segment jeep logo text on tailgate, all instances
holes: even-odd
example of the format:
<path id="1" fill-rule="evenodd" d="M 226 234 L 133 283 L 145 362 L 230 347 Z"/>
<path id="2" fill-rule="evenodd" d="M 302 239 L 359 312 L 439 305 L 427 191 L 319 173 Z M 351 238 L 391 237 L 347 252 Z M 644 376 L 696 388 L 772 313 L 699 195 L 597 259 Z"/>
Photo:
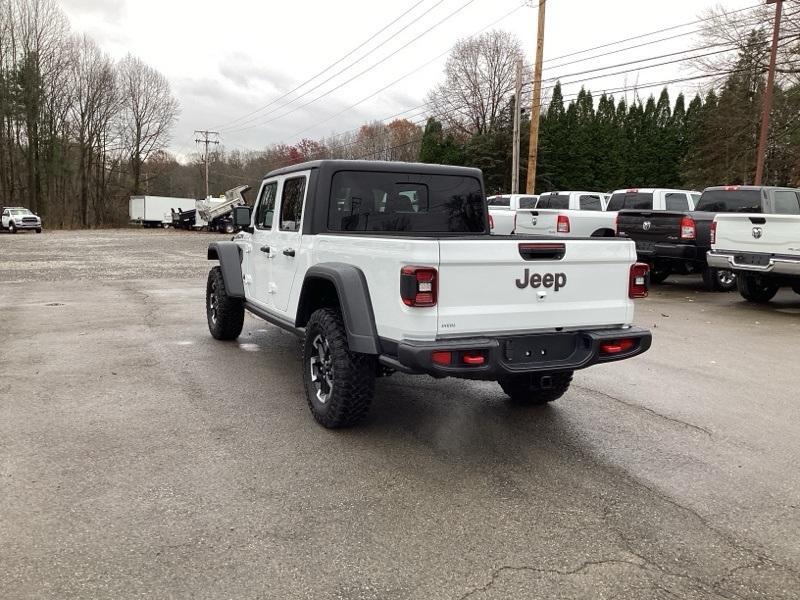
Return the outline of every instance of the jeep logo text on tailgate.
<path id="1" fill-rule="evenodd" d="M 536 273 L 530 274 L 530 268 L 525 268 L 523 277 L 516 280 L 516 286 L 521 289 L 525 289 L 528 285 L 535 289 L 540 287 L 549 288 L 553 288 L 556 292 L 566 286 L 567 278 L 565 273 L 548 273 L 542 274 Z"/>

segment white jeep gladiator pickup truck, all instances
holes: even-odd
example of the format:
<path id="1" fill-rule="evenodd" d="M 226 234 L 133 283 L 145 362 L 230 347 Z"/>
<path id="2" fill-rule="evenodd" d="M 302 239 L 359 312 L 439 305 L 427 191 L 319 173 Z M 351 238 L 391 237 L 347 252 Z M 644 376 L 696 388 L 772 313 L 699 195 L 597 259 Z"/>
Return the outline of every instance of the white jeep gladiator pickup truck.
<path id="1" fill-rule="evenodd" d="M 651 347 L 650 331 L 632 326 L 634 301 L 647 293 L 647 266 L 636 263 L 634 243 L 621 239 L 573 240 L 490 235 L 481 171 L 469 168 L 422 164 L 362 161 L 322 160 L 276 170 L 264 178 L 253 209 L 247 206 L 234 208 L 234 222 L 244 229 L 231 240 L 209 244 L 208 259 L 220 262 L 209 273 L 206 295 L 207 321 L 212 336 L 223 341 L 238 338 L 246 311 L 298 335 L 302 340 L 302 369 L 308 405 L 317 422 L 330 429 L 354 424 L 365 416 L 373 396 L 375 377 L 395 372 L 498 381 L 513 401 L 541 405 L 566 393 L 574 370 L 638 355 Z"/>
<path id="2" fill-rule="evenodd" d="M 503 194 L 488 197 L 487 201 L 489 212 L 489 216 L 490 232 L 495 235 L 508 235 L 513 234 L 516 226 L 517 214 L 520 210 L 534 209 L 538 199 L 538 195 L 516 194 Z"/>
<path id="3" fill-rule="evenodd" d="M 717 214 L 711 226 L 711 249 L 706 256 L 709 266 L 721 269 L 731 269 L 737 276 L 737 286 L 742 297 L 751 302 L 760 303 L 769 302 L 781 287 L 790 287 L 800 295 L 800 190 L 781 189 L 774 192 L 776 214 L 755 214 L 723 213 Z"/>
<path id="4" fill-rule="evenodd" d="M 608 194 L 586 191 L 558 191 L 541 194 L 537 203 L 536 209 L 532 211 L 518 212 L 515 231 L 518 235 L 551 235 L 569 237 L 615 237 L 615 213 L 604 212 Z"/>

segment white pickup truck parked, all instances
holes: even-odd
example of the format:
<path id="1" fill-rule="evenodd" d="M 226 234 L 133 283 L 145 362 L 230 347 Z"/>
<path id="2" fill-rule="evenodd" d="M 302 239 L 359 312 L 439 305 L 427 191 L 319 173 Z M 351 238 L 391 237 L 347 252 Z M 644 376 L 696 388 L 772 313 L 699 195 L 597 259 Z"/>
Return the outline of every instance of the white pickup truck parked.
<path id="1" fill-rule="evenodd" d="M 42 233 L 42 221 L 40 217 L 28 209 L 23 207 L 8 207 L 4 208 L 0 208 L 0 228 L 8 231 L 12 233 L 16 233 L 21 230 L 34 230 L 38 233 Z"/>
<path id="2" fill-rule="evenodd" d="M 627 209 L 642 211 L 693 211 L 701 195 L 700 191 L 657 188 L 633 188 L 616 190 L 610 196 L 606 210 L 615 212 Z"/>
<path id="3" fill-rule="evenodd" d="M 517 213 L 521 210 L 534 209 L 539 196 L 535 195 L 517 194 L 504 194 L 487 197 L 487 201 L 489 212 L 489 221 L 491 233 L 495 235 L 508 235 L 514 233 L 517 219 Z"/>
<path id="4" fill-rule="evenodd" d="M 605 208 L 608 196 L 602 192 L 579 191 L 559 191 L 541 194 L 534 211 L 518 212 L 515 233 L 522 235 L 548 235 L 572 237 L 612 237 L 616 236 L 615 225 L 615 213 L 606 213 Z"/>
<path id="5" fill-rule="evenodd" d="M 790 287 L 800 295 L 800 191 L 788 190 L 774 191 L 777 214 L 755 214 L 723 213 L 717 214 L 711 227 L 711 249 L 707 255 L 708 265 L 716 268 L 732 270 L 737 276 L 737 286 L 742 297 L 751 302 L 760 303 L 769 302 L 781 287 Z"/>
<path id="6" fill-rule="evenodd" d="M 234 208 L 234 222 L 244 229 L 230 241 L 210 243 L 207 258 L 220 261 L 209 273 L 206 294 L 207 323 L 213 337 L 226 341 L 240 336 L 245 310 L 302 338 L 302 369 L 307 401 L 314 418 L 326 428 L 353 425 L 365 416 L 373 396 L 375 378 L 394 372 L 498 381 L 513 401 L 542 405 L 566 393 L 574 370 L 638 355 L 650 348 L 650 332 L 633 326 L 634 300 L 647 294 L 647 266 L 635 263 L 635 244 L 624 239 L 572 240 L 490 235 L 481 171 L 469 168 L 423 164 L 361 161 L 323 160 L 271 171 L 262 182 L 253 211 L 246 205 Z"/>

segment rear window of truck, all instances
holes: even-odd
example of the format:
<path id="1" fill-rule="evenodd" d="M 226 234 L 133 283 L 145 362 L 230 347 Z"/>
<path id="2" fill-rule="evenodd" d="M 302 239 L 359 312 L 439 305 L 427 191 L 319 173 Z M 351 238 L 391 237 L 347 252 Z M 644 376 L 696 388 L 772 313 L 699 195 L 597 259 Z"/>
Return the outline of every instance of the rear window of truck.
<path id="1" fill-rule="evenodd" d="M 581 210 L 602 211 L 602 207 L 601 198 L 595 195 L 581 195 L 579 198 L 579 205 Z"/>
<path id="2" fill-rule="evenodd" d="M 510 207 L 510 197 L 494 196 L 487 199 L 487 205 L 491 207 Z"/>
<path id="3" fill-rule="evenodd" d="M 762 213 L 762 207 L 761 190 L 708 190 L 703 192 L 695 209 L 695 211 L 729 213 L 733 212 L 754 213 Z"/>
<path id="4" fill-rule="evenodd" d="M 532 209 L 536 208 L 538 198 L 534 196 L 528 196 L 524 197 L 519 197 L 519 209 Z"/>
<path id="5" fill-rule="evenodd" d="M 459 176 L 372 172 L 340 171 L 333 176 L 328 216 L 328 228 L 332 231 L 364 232 L 445 233 L 484 233 L 488 231 L 486 221 L 482 188 L 478 179 Z"/>
<path id="6" fill-rule="evenodd" d="M 569 195 L 550 193 L 552 194 L 541 195 L 537 204 L 537 208 L 546 209 L 569 209 Z"/>
<path id="7" fill-rule="evenodd" d="M 617 211 L 625 209 L 644 210 L 653 210 L 653 194 L 640 192 L 628 192 L 626 193 L 617 193 L 612 195 L 607 207 L 607 211 Z"/>

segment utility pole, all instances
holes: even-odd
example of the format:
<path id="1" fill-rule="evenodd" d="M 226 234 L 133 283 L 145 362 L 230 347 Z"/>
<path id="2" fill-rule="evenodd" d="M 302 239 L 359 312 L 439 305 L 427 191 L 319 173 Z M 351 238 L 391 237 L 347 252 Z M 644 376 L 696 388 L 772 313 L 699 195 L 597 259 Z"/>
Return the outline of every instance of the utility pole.
<path id="1" fill-rule="evenodd" d="M 219 133 L 220 132 L 204 130 L 195 130 L 195 135 L 201 136 L 195 139 L 195 142 L 204 145 L 205 178 L 205 198 L 209 198 L 209 145 L 213 144 L 216 145 L 220 143 L 218 139 Z"/>
<path id="2" fill-rule="evenodd" d="M 538 139 L 541 102 L 541 91 L 543 55 L 546 0 L 539 0 L 538 9 L 538 32 L 531 104 L 530 140 L 529 145 L 527 180 L 526 192 L 533 195 L 535 189 L 536 173 L 536 166 L 538 154 Z"/>
<path id="3" fill-rule="evenodd" d="M 764 94 L 762 110 L 762 116 L 758 148 L 755 180 L 754 184 L 758 186 L 762 185 L 764 165 L 767 149 L 768 136 L 774 84 L 777 54 L 783 0 L 766 0 L 767 4 L 776 4 L 772 44 L 768 74 L 768 78 Z"/>
<path id="4" fill-rule="evenodd" d="M 511 194 L 519 194 L 519 178 L 520 156 L 520 131 L 521 109 L 522 78 L 523 64 L 521 57 L 516 63 L 515 107 L 514 108 L 513 133 L 512 166 L 512 171 Z"/>

